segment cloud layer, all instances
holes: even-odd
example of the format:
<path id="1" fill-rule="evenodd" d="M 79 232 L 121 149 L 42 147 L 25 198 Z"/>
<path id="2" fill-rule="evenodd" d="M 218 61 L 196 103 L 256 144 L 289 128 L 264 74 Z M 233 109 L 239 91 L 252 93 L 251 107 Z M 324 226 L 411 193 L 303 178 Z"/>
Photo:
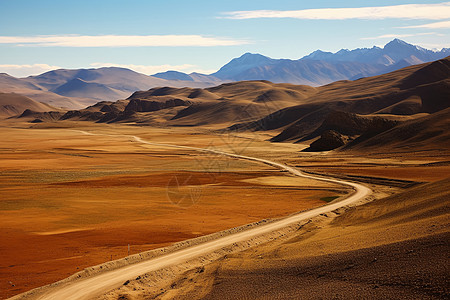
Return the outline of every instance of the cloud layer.
<path id="1" fill-rule="evenodd" d="M 58 47 L 152 47 L 165 46 L 169 47 L 186 46 L 211 47 L 214 46 L 229 46 L 247 44 L 247 41 L 213 37 L 206 37 L 198 35 L 148 35 L 144 36 L 126 35 L 104 35 L 98 36 L 76 35 L 54 35 L 50 36 L 30 36 L 26 37 L 18 36 L 0 36 L 0 44 L 12 44 L 22 46 L 35 46 Z"/>
<path id="2" fill-rule="evenodd" d="M 300 19 L 333 20 L 358 19 L 426 19 L 437 20 L 448 19 L 450 15 L 450 1 L 438 4 L 411 4 L 390 6 L 370 7 L 346 8 L 326 8 L 316 9 L 294 10 L 289 11 L 271 10 L 237 11 L 223 13 L 224 18 L 233 19 L 245 19 L 268 18 L 293 18 Z"/>
<path id="3" fill-rule="evenodd" d="M 413 26 L 399 27 L 402 28 L 417 28 L 436 29 L 445 29 L 450 28 L 450 21 L 443 21 L 441 22 L 437 22 L 425 24 Z"/>
<path id="4" fill-rule="evenodd" d="M 387 34 L 374 37 L 365 37 L 360 39 L 363 40 L 373 40 L 377 39 L 394 38 L 400 38 L 418 36 L 431 35 L 438 36 L 442 36 L 442 34 L 440 34 L 433 32 L 425 32 L 427 33 L 423 33 L 405 34 Z"/>
<path id="5" fill-rule="evenodd" d="M 21 65 L 15 64 L 0 64 L 0 72 L 6 73 L 13 76 L 18 77 L 24 77 L 32 75 L 39 75 L 39 74 L 52 70 L 58 69 L 62 68 L 58 66 L 54 66 L 46 64 L 25 64 Z"/>

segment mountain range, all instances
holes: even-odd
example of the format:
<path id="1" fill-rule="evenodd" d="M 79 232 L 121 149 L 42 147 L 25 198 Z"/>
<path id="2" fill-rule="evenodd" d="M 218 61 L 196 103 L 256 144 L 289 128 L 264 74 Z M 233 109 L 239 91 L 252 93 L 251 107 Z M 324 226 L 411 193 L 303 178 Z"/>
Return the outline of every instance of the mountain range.
<path id="1" fill-rule="evenodd" d="M 349 50 L 344 49 L 335 53 L 325 52 L 318 50 L 298 60 L 282 59 L 274 59 L 258 54 L 247 53 L 238 58 L 234 58 L 216 72 L 208 75 L 197 73 L 187 74 L 175 71 L 169 71 L 148 76 L 128 69 L 115 67 L 92 69 L 77 69 L 71 70 L 61 69 L 47 72 L 40 75 L 23 78 L 16 78 L 5 73 L 0 73 L 0 93 L 14 93 L 22 95 L 38 102 L 42 102 L 58 108 L 71 109 L 81 109 L 101 101 L 113 101 L 127 98 L 136 91 L 159 87 L 180 87 L 203 88 L 216 86 L 228 82 L 255 80 L 265 80 L 275 83 L 303 84 L 315 87 L 342 80 L 352 80 L 387 73 L 408 66 L 436 60 L 450 55 L 450 49 L 446 48 L 439 51 L 428 50 L 396 39 L 387 44 L 382 48 L 378 47 Z"/>
<path id="2" fill-rule="evenodd" d="M 201 80 L 198 73 L 187 74 L 173 71 L 155 74 L 152 76 L 171 80 L 189 80 L 196 81 L 200 80 L 217 81 L 267 80 L 276 83 L 283 83 L 304 84 L 314 86 L 324 85 L 339 80 L 352 80 L 387 73 L 411 65 L 434 61 L 450 55 L 450 48 L 445 48 L 440 51 L 435 51 L 412 45 L 398 39 L 394 39 L 383 47 L 363 48 L 352 50 L 343 49 L 335 53 L 318 50 L 298 60 L 282 59 L 274 59 L 258 54 L 247 53 L 238 58 L 232 60 L 214 73 L 209 75 L 202 75 Z"/>

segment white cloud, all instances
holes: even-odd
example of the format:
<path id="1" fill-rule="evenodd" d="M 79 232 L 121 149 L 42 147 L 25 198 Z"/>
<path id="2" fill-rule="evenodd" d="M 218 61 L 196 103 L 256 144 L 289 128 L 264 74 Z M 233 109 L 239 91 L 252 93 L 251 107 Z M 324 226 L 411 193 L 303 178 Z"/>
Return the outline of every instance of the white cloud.
<path id="1" fill-rule="evenodd" d="M 198 66 L 190 64 L 174 65 L 165 64 L 163 65 L 143 65 L 127 64 L 105 63 L 96 62 L 89 65 L 96 68 L 103 67 L 119 67 L 124 68 L 131 69 L 137 72 L 149 75 L 170 70 L 183 72 L 187 73 L 196 72 L 207 74 L 215 72 L 217 70 L 206 70 L 202 69 Z"/>
<path id="2" fill-rule="evenodd" d="M 428 35 L 442 36 L 442 34 L 440 34 L 433 32 L 427 32 L 429 33 L 424 33 L 406 34 L 387 34 L 374 37 L 365 37 L 360 39 L 363 40 L 371 40 L 389 38 L 400 38 L 417 36 Z"/>
<path id="3" fill-rule="evenodd" d="M 450 21 L 443 21 L 441 22 L 437 22 L 420 25 L 411 26 L 399 27 L 400 28 L 417 28 L 436 29 L 445 29 L 450 28 Z"/>
<path id="4" fill-rule="evenodd" d="M 170 47 L 175 46 L 197 46 L 201 47 L 222 46 L 229 46 L 247 44 L 248 41 L 214 37 L 206 37 L 198 35 L 148 35 L 144 36 L 122 35 L 105 35 L 97 36 L 75 35 L 49 35 L 45 36 L 0 36 L 0 44 L 13 44 L 21 46 L 35 46 L 58 47 L 149 47 L 166 46 Z"/>
<path id="5" fill-rule="evenodd" d="M 10 75 L 17 77 L 24 77 L 32 75 L 36 75 L 41 74 L 48 71 L 56 69 L 60 69 L 62 67 L 57 66 L 53 66 L 46 64 L 25 64 L 21 65 L 15 64 L 1 64 L 0 67 L 0 72 L 7 73 Z"/>
<path id="6" fill-rule="evenodd" d="M 289 11 L 269 10 L 240 11 L 228 12 L 223 13 L 223 18 L 234 19 L 278 18 L 286 18 L 326 20 L 364 19 L 436 19 L 434 20 L 448 19 L 450 15 L 450 1 L 437 4 L 411 4 L 390 6 L 370 7 L 344 8 L 324 8 L 316 9 L 294 10 Z"/>
<path id="7" fill-rule="evenodd" d="M 439 51 L 444 48 L 450 48 L 450 43 L 432 44 L 434 43 L 421 43 L 421 46 L 425 48 L 430 49 L 437 51 Z"/>

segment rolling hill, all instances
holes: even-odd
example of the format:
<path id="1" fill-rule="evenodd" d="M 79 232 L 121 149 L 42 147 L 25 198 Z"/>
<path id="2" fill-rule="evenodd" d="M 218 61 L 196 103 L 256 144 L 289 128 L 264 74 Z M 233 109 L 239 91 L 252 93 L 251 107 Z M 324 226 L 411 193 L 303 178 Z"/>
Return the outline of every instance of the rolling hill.
<path id="1" fill-rule="evenodd" d="M 443 149 L 450 149 L 450 133 L 448 129 L 450 128 L 450 107 L 443 110 L 420 118 L 407 121 L 391 128 L 378 134 L 373 136 L 367 135 L 362 135 L 344 147 L 345 150 L 352 150 L 363 151 L 366 149 L 383 149 L 385 150 L 394 148 L 403 149 L 426 149 L 430 150 Z"/>
<path id="2" fill-rule="evenodd" d="M 64 96 L 75 97 L 83 97 L 88 95 L 91 98 L 99 100 L 112 99 L 119 99 L 127 97 L 129 93 L 115 89 L 108 86 L 107 85 L 94 82 L 89 82 L 79 78 L 75 78 L 70 80 L 54 89 L 53 92 L 60 95 Z"/>
<path id="3" fill-rule="evenodd" d="M 186 86 L 197 87 L 206 87 L 216 85 L 212 82 L 202 81 L 184 81 L 180 80 L 172 81 L 141 74 L 128 69 L 121 68 L 109 67 L 110 68 L 88 69 L 78 69 L 70 70 L 62 69 L 47 72 L 37 76 L 32 76 L 25 78 L 16 78 L 3 73 L 0 76 L 0 92 L 13 92 L 24 95 L 37 101 L 48 103 L 56 107 L 61 107 L 69 109 L 80 109 L 96 103 L 99 101 L 112 101 L 126 98 L 130 96 L 133 92 L 154 87 L 165 86 L 182 87 Z"/>
<path id="4" fill-rule="evenodd" d="M 272 136 L 271 142 L 307 142 L 312 145 L 305 151 L 325 151 L 339 148 L 345 150 L 356 150 L 366 148 L 375 148 L 379 145 L 387 145 L 403 148 L 417 141 L 417 147 L 426 147 L 428 137 L 432 137 L 433 145 L 448 146 L 448 137 L 444 130 L 435 130 L 430 128 L 449 128 L 448 110 L 450 95 L 450 57 L 433 62 L 411 66 L 386 74 L 349 81 L 339 81 L 320 87 L 274 83 L 267 81 L 245 81 L 226 83 L 211 88 L 182 88 L 164 87 L 135 92 L 125 100 L 115 101 L 103 101 L 85 109 L 69 111 L 60 118 L 64 120 L 79 120 L 112 123 L 116 122 L 127 123 L 149 124 L 157 126 L 205 126 L 211 129 L 233 131 L 265 131 Z M 422 143 L 415 139 L 422 135 Z"/>
<path id="5" fill-rule="evenodd" d="M 282 132 L 271 140 L 276 141 L 290 141 L 299 142 L 315 138 L 325 131 L 334 128 L 322 127 L 324 121 L 343 111 L 349 113 L 364 115 L 377 115 L 381 117 L 386 114 L 393 116 L 415 115 L 436 113 L 449 107 L 450 91 L 450 59 L 446 58 L 438 61 L 409 67 L 386 74 L 354 81 L 338 82 L 319 88 L 317 93 L 308 99 L 306 103 L 277 112 L 277 116 L 271 116 L 269 120 L 264 120 L 265 130 L 283 128 Z M 333 123 L 349 122 L 346 118 L 339 119 L 339 115 L 337 115 L 338 120 Z M 346 135 L 353 133 L 341 132 Z"/>
<path id="6" fill-rule="evenodd" d="M 29 98 L 18 94 L 12 93 L 0 93 L 0 118 L 4 118 L 14 116 L 21 114 L 26 110 L 31 110 L 37 112 L 44 112 L 53 111 L 56 109 L 49 105 L 38 102 L 33 100 Z"/>
<path id="7" fill-rule="evenodd" d="M 194 88 L 172 88 L 168 87 L 154 88 L 147 91 L 138 91 L 125 100 L 117 102 L 102 102 L 82 110 L 69 112 L 62 118 L 105 122 L 133 122 L 160 125 L 187 126 L 198 126 L 205 125 L 225 127 L 237 122 L 254 121 L 282 108 L 298 104 L 303 99 L 316 92 L 315 88 L 307 86 L 299 86 L 287 84 L 276 84 L 260 81 L 246 81 L 242 82 L 229 83 L 206 89 Z M 120 108 L 117 104 L 121 103 Z"/>

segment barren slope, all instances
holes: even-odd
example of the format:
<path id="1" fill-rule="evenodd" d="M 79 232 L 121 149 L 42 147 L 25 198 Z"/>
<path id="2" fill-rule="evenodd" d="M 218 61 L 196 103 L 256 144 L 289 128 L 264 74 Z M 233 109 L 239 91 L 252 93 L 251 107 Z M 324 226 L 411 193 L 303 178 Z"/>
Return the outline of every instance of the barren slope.
<path id="1" fill-rule="evenodd" d="M 315 93 L 317 89 L 306 86 L 299 86 L 288 84 L 275 84 L 265 81 L 245 81 L 241 82 L 223 84 L 216 87 L 204 89 L 196 88 L 175 88 L 169 87 L 153 88 L 147 91 L 139 91 L 134 93 L 127 99 L 128 105 L 121 110 L 115 110 L 111 113 L 107 108 L 92 117 L 92 109 L 88 108 L 79 112 L 70 112 L 64 119 L 72 119 L 74 115 L 77 119 L 92 120 L 100 122 L 131 122 L 164 125 L 187 126 L 218 125 L 223 128 L 234 123 L 256 120 L 282 108 L 298 104 L 304 99 Z"/>
<path id="2" fill-rule="evenodd" d="M 13 93 L 0 93 L 0 118 L 8 117 L 22 114 L 26 109 L 29 109 L 38 112 L 44 112 L 48 111 L 55 110 L 55 108 L 49 105 L 43 104 L 21 95 Z"/>
<path id="3" fill-rule="evenodd" d="M 448 108 L 433 114 L 412 120 L 407 121 L 390 129 L 373 136 L 369 134 L 363 135 L 358 138 L 344 147 L 345 150 L 350 149 L 358 151 L 365 151 L 370 148 L 373 151 L 383 149 L 383 150 L 408 151 L 412 151 L 422 149 L 434 150 L 441 149 L 450 149 L 450 133 L 448 129 L 450 128 L 450 108 Z"/>
<path id="4" fill-rule="evenodd" d="M 336 111 L 342 111 L 364 115 L 371 114 L 380 114 L 409 115 L 420 113 L 433 113 L 449 107 L 450 94 L 450 59 L 448 58 L 436 62 L 409 67 L 388 74 L 352 81 L 337 82 L 318 88 L 318 92 L 311 97 L 305 100 L 303 104 L 280 111 L 267 122 L 266 130 L 287 127 L 279 135 L 273 138 L 274 141 L 284 141 L 288 140 L 295 141 L 304 139 L 321 125 L 326 116 Z"/>

